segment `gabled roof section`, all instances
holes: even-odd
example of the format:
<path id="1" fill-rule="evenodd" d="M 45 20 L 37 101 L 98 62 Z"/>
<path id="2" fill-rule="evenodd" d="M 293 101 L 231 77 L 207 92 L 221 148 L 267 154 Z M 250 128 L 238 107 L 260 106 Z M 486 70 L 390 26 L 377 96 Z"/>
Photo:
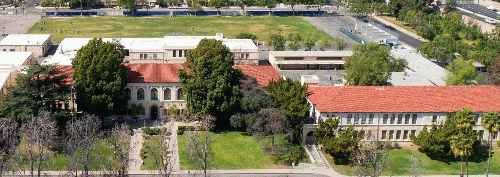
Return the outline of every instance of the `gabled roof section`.
<path id="1" fill-rule="evenodd" d="M 186 65 L 182 63 L 137 63 L 135 64 L 124 64 L 127 68 L 127 79 L 128 83 L 175 83 L 180 82 L 178 76 L 178 68 L 188 69 Z"/>
<path id="2" fill-rule="evenodd" d="M 259 85 L 263 87 L 267 87 L 269 83 L 272 79 L 276 81 L 280 79 L 280 75 L 279 74 L 274 67 L 273 67 L 269 65 L 236 65 L 232 67 L 235 69 L 240 68 L 244 76 L 251 76 L 256 80 Z"/>
<path id="3" fill-rule="evenodd" d="M 476 112 L 486 112 L 490 110 L 500 111 L 500 86 L 310 86 L 308 90 L 308 100 L 315 106 L 317 110 L 323 113 L 353 113 L 357 112 L 361 113 L 368 112 L 378 113 L 391 112 L 414 112 L 418 113 L 431 112 L 455 112 L 460 109 L 464 108 L 468 108 Z"/>

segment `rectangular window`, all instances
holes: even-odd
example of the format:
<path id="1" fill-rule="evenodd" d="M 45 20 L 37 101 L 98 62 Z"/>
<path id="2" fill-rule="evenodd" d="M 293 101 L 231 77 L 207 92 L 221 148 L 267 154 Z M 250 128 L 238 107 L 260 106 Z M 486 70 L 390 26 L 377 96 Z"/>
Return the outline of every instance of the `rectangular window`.
<path id="1" fill-rule="evenodd" d="M 398 114 L 398 117 L 397 124 L 402 124 L 403 116 L 405 115 L 401 114 Z"/>
<path id="2" fill-rule="evenodd" d="M 401 139 L 401 130 L 397 130 L 396 134 L 396 138 L 397 140 Z"/>
<path id="3" fill-rule="evenodd" d="M 367 120 L 366 114 L 361 114 L 361 124 L 366 124 L 366 118 Z"/>
<path id="4" fill-rule="evenodd" d="M 184 55 L 186 58 L 187 54 L 187 50 L 184 50 Z"/>
<path id="5" fill-rule="evenodd" d="M 373 124 L 374 114 L 369 114 L 369 124 Z"/>
<path id="6" fill-rule="evenodd" d="M 359 124 L 359 114 L 354 114 L 354 124 Z"/>
<path id="7" fill-rule="evenodd" d="M 177 57 L 176 56 L 177 51 L 175 50 L 173 50 L 173 57 Z"/>
<path id="8" fill-rule="evenodd" d="M 386 139 L 386 135 L 387 131 L 386 130 L 382 130 L 382 136 L 381 134 L 382 138 L 380 139 L 385 140 Z"/>
<path id="9" fill-rule="evenodd" d="M 388 114 L 383 114 L 383 124 L 387 124 L 388 120 Z"/>
<path id="10" fill-rule="evenodd" d="M 404 132 L 403 139 L 406 140 L 408 139 L 408 135 L 409 131 L 408 130 L 404 130 Z"/>
<path id="11" fill-rule="evenodd" d="M 10 52 L 15 52 L 15 49 L 10 49 Z"/>
<path id="12" fill-rule="evenodd" d="M 4 52 L 6 52 L 6 49 L 3 49 Z"/>
<path id="13" fill-rule="evenodd" d="M 432 123 L 437 123 L 437 115 L 433 115 L 432 118 Z"/>
<path id="14" fill-rule="evenodd" d="M 405 114 L 405 124 L 409 124 L 410 120 L 410 114 Z"/>
<path id="15" fill-rule="evenodd" d="M 416 124 L 417 116 L 417 114 L 413 114 L 412 117 L 412 124 Z"/>
<path id="16" fill-rule="evenodd" d="M 390 130 L 389 133 L 389 137 L 388 135 L 389 138 L 387 139 L 392 140 L 394 136 L 394 130 Z"/>
<path id="17" fill-rule="evenodd" d="M 249 58 L 249 54 L 247 53 L 245 56 L 246 60 L 247 59 Z"/>
<path id="18" fill-rule="evenodd" d="M 143 54 L 140 54 L 140 59 L 143 59 L 144 58 Z"/>
<path id="19" fill-rule="evenodd" d="M 163 115 L 168 115 L 168 111 L 169 110 L 165 109 L 164 108 Z"/>
<path id="20" fill-rule="evenodd" d="M 347 123 L 349 126 L 352 122 L 351 123 L 352 119 L 352 114 L 348 114 L 347 117 Z"/>
<path id="21" fill-rule="evenodd" d="M 476 126 L 477 125 L 479 121 L 479 114 L 476 114 L 475 119 L 474 117 L 475 121 Z"/>
<path id="22" fill-rule="evenodd" d="M 144 59 L 148 59 L 148 54 L 144 54 Z"/>
<path id="23" fill-rule="evenodd" d="M 243 53 L 240 54 L 240 59 L 244 59 L 245 54 Z"/>
<path id="24" fill-rule="evenodd" d="M 157 59 L 157 54 L 153 54 L 153 59 Z"/>
<path id="25" fill-rule="evenodd" d="M 394 124 L 395 122 L 395 114 L 391 114 L 390 124 Z"/>
<path id="26" fill-rule="evenodd" d="M 183 57 L 182 52 L 184 51 L 180 50 L 179 51 L 179 57 Z"/>
<path id="27" fill-rule="evenodd" d="M 413 135 L 416 136 L 416 130 L 411 130 L 411 134 L 409 135 Z"/>

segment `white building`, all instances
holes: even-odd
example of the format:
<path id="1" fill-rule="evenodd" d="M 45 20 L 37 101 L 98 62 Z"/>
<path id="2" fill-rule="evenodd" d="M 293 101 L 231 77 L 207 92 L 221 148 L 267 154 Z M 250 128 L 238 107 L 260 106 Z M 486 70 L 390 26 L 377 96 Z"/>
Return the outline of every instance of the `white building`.
<path id="1" fill-rule="evenodd" d="M 19 74 L 19 70 L 15 68 L 0 68 L 0 100 L 3 100 L 4 97 L 7 92 L 7 87 L 15 84 L 15 79 Z"/>
<path id="2" fill-rule="evenodd" d="M 412 83 L 416 85 L 428 85 L 428 81 L 434 85 L 440 86 L 444 86 L 447 84 L 444 80 L 449 72 L 445 69 L 436 64 L 422 56 L 418 53 L 412 50 L 406 49 L 392 49 L 391 54 L 396 58 L 401 58 L 405 60 L 409 64 L 405 70 L 408 76 L 405 76 L 403 72 L 403 74 L 394 74 L 391 76 L 395 77 L 391 79 L 394 81 L 401 81 L 399 82 L 394 82 L 394 86 L 412 85 Z M 410 82 L 403 82 L 405 78 L 403 77 L 411 77 L 413 76 L 426 78 L 418 82 L 411 82 L 414 79 L 407 80 Z"/>
<path id="3" fill-rule="evenodd" d="M 356 130 L 370 131 L 381 140 L 393 142 L 398 142 L 404 145 L 408 145 L 412 143 L 409 137 L 412 133 L 416 135 L 421 131 L 423 127 L 444 121 L 446 118 L 446 112 L 455 112 L 463 108 L 468 108 L 477 113 L 475 131 L 479 131 L 482 139 L 486 140 L 489 135 L 481 126 L 481 114 L 491 110 L 500 111 L 500 87 L 496 86 L 346 86 L 342 87 L 328 86 L 310 86 L 308 92 L 309 93 L 308 100 L 311 105 L 310 118 L 304 125 L 303 134 L 303 143 L 309 135 L 310 137 L 317 126 L 317 119 L 325 119 L 331 116 L 340 118 L 339 126 L 344 127 L 354 124 Z M 495 141 L 500 141 L 498 133 L 493 136 Z"/>
<path id="4" fill-rule="evenodd" d="M 51 39 L 51 34 L 10 34 L 0 42 L 0 51 L 7 52 L 33 52 L 33 57 L 43 57 L 50 48 L 52 44 Z"/>
<path id="5" fill-rule="evenodd" d="M 22 66 L 29 65 L 33 64 L 33 53 L 31 52 L 0 52 L 0 67 L 14 67 L 18 68 Z"/>
<path id="6" fill-rule="evenodd" d="M 344 69 L 344 63 L 346 58 L 352 56 L 353 52 L 351 51 L 269 51 L 269 61 L 274 68 L 284 70 L 291 70 L 296 69 L 303 70 L 301 69 L 314 70 L 323 70 Z"/>
<path id="7" fill-rule="evenodd" d="M 163 38 L 103 38 L 103 41 L 112 42 L 118 42 L 124 46 L 125 52 L 124 63 L 184 63 L 186 59 L 186 54 L 187 50 L 194 49 L 202 39 L 214 39 L 221 40 L 223 44 L 227 46 L 232 53 L 236 64 L 249 64 L 256 65 L 258 64 L 259 52 L 257 46 L 249 39 L 230 39 L 224 38 L 220 32 L 215 36 L 166 36 Z M 71 63 L 71 60 L 75 57 L 77 52 L 80 48 L 88 43 L 93 38 L 65 38 L 60 44 L 55 54 L 51 59 L 47 59 L 44 63 L 60 64 Z"/>

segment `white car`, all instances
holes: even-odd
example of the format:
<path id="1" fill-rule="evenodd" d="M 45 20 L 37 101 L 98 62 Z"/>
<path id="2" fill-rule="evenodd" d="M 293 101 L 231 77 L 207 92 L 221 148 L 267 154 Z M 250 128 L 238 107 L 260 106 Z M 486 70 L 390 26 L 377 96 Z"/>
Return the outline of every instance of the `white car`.
<path id="1" fill-rule="evenodd" d="M 496 24 L 496 21 L 492 19 L 485 19 L 486 22 L 490 24 L 494 24 L 492 25 Z"/>
<path id="2" fill-rule="evenodd" d="M 496 11 L 497 9 L 493 6 L 488 6 L 487 9 L 489 10 Z"/>

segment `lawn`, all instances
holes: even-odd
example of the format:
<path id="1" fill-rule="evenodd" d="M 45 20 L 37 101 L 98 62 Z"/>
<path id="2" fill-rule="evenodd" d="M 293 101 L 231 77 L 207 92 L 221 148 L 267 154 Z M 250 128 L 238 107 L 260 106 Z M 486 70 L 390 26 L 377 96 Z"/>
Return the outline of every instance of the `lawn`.
<path id="1" fill-rule="evenodd" d="M 410 157 L 411 155 L 415 155 L 423 165 L 423 169 L 421 170 L 421 174 L 426 175 L 460 175 L 460 161 L 448 163 L 432 160 L 423 153 L 417 151 L 413 149 L 399 149 L 391 150 L 389 154 L 391 161 L 389 168 L 385 171 L 383 175 L 411 175 L 411 171 L 410 164 L 411 164 Z M 490 173 L 496 175 L 500 174 L 500 148 L 493 148 L 492 155 L 490 166 Z M 469 174 L 474 175 L 485 175 L 486 172 L 487 160 L 483 160 L 485 161 L 479 163 L 473 162 L 469 162 Z M 346 165 L 334 165 L 331 155 L 326 154 L 325 156 L 332 166 L 334 170 L 342 174 L 349 175 L 354 175 L 354 168 Z M 464 164 L 464 174 L 465 172 L 465 162 Z"/>
<path id="2" fill-rule="evenodd" d="M 378 16 L 378 17 L 383 19 L 394 24 L 407 30 L 415 34 L 419 34 L 410 26 L 409 25 L 409 24 L 405 22 L 399 21 L 394 17 L 386 16 Z"/>
<path id="3" fill-rule="evenodd" d="M 292 33 L 300 33 L 303 37 L 309 35 L 319 40 L 324 38 L 332 40 L 331 36 L 322 31 L 301 17 L 256 16 L 225 17 L 223 16 L 177 16 L 173 17 L 165 16 L 132 17 L 124 16 L 106 16 L 102 17 L 46 17 L 41 19 L 26 32 L 29 34 L 52 34 L 52 39 L 53 43 L 58 43 L 67 37 L 106 37 L 110 38 L 115 37 L 162 37 L 166 34 L 173 33 L 184 33 L 188 35 L 206 35 L 213 36 L 219 31 L 229 38 L 235 38 L 236 35 L 242 32 L 246 32 L 253 33 L 257 36 L 257 40 L 267 41 L 270 32 L 281 29 L 286 37 Z M 76 32 L 80 29 L 80 33 Z"/>
<path id="4" fill-rule="evenodd" d="M 217 134 L 217 140 L 214 141 L 212 147 L 214 155 L 214 159 L 212 169 L 264 169 L 287 168 L 287 166 L 278 165 L 273 162 L 271 155 L 265 153 L 262 149 L 262 145 L 253 139 L 253 136 L 248 136 L 241 132 L 227 132 L 225 133 Z M 179 135 L 178 140 L 179 154 L 181 169 L 199 169 L 192 164 L 188 158 L 188 155 L 185 149 L 185 135 Z M 212 135 L 216 135 L 215 133 L 211 133 Z"/>

